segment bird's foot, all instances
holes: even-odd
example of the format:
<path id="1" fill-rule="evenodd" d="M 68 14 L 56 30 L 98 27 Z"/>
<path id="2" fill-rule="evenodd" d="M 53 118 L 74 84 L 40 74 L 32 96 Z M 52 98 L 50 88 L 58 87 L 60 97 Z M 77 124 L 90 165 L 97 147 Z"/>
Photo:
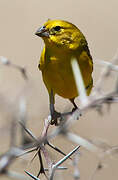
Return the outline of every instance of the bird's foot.
<path id="1" fill-rule="evenodd" d="M 76 111 L 78 108 L 74 107 L 72 110 L 72 113 Z"/>
<path id="2" fill-rule="evenodd" d="M 61 113 L 60 113 L 56 111 L 55 110 L 51 116 L 51 125 L 55 124 L 56 127 L 58 124 L 58 118 L 62 117 L 61 116 Z"/>
<path id="3" fill-rule="evenodd" d="M 53 125 L 58 126 L 63 119 L 63 117 L 70 115 L 72 115 L 77 109 L 79 112 L 78 120 L 81 115 L 82 117 L 82 114 L 79 108 L 73 108 L 71 112 L 62 113 L 62 115 L 60 112 L 54 111 L 52 115 L 51 116 L 51 125 Z"/>
<path id="4" fill-rule="evenodd" d="M 75 106 L 72 110 L 72 115 L 77 109 L 78 111 L 79 115 L 77 121 L 81 115 L 82 116 L 81 110 L 77 107 L 77 108 Z"/>

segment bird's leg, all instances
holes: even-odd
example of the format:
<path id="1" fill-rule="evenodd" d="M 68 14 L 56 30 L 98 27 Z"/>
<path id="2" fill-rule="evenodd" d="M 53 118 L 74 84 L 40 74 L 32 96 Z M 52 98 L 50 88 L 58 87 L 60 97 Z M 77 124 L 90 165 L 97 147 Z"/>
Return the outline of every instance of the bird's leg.
<path id="1" fill-rule="evenodd" d="M 81 115 L 82 115 L 79 108 L 78 107 L 74 101 L 74 98 L 70 99 L 68 100 L 70 100 L 74 107 L 72 110 L 72 113 L 76 110 L 78 109 L 81 117 Z"/>
<path id="2" fill-rule="evenodd" d="M 72 110 L 73 113 L 77 108 L 78 110 L 78 108 L 75 102 L 74 103 L 74 98 L 70 99 L 70 100 L 74 107 Z"/>
<path id="3" fill-rule="evenodd" d="M 53 92 L 51 89 L 50 100 L 50 107 L 51 121 L 51 125 L 54 125 L 52 124 L 58 125 L 57 119 L 60 117 L 61 117 L 61 113 L 60 113 L 55 110 L 54 103 L 54 97 Z"/>

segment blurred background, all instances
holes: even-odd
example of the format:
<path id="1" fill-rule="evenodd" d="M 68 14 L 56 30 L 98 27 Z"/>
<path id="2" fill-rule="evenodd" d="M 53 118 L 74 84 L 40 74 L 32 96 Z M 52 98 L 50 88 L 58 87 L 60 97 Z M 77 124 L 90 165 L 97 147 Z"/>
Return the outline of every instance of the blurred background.
<path id="1" fill-rule="evenodd" d="M 88 42 L 93 59 L 102 59 L 108 61 L 110 61 L 116 52 L 118 47 L 118 0 L 101 0 L 97 1 L 93 0 L 61 0 L 57 1 L 53 0 L 49 1 L 33 0 L 0 0 L 0 56 L 5 56 L 13 63 L 26 67 L 30 81 L 26 83 L 19 72 L 12 68 L 6 67 L 1 64 L 0 69 L 0 93 L 2 98 L 0 104 L 0 155 L 8 150 L 9 146 L 10 123 L 12 118 L 12 113 L 16 111 L 17 107 L 16 108 L 17 101 L 21 94 L 25 96 L 27 101 L 27 112 L 28 126 L 36 136 L 39 136 L 43 127 L 43 120 L 49 115 L 48 102 L 48 93 L 42 81 L 41 72 L 38 71 L 38 64 L 42 48 L 43 48 L 43 41 L 36 36 L 35 37 L 35 32 L 48 18 L 53 19 L 61 19 L 69 21 L 78 26 L 79 28 L 84 34 Z M 118 105 L 115 104 L 108 110 L 105 105 L 103 109 L 103 116 L 100 116 L 97 112 L 93 111 L 88 112 L 82 116 L 82 118 L 71 128 L 72 132 L 89 139 L 101 139 L 113 146 L 117 145 L 118 133 Z M 79 167 L 81 180 L 89 180 L 99 160 L 95 155 L 81 148 L 81 156 L 79 162 Z M 117 168 L 118 162 L 118 156 L 114 157 L 116 158 L 105 161 L 105 167 L 93 177 L 97 180 L 100 179 L 118 179 L 118 172 Z M 25 160 L 26 164 L 21 160 L 12 165 L 12 170 L 24 173 L 24 168 L 34 174 L 37 174 L 39 169 L 39 163 L 37 159 L 30 165 L 30 161 L 33 155 L 29 155 Z M 75 146 L 75 145 L 59 136 L 52 142 L 66 153 L 70 152 Z M 61 111 L 71 108 L 69 101 L 61 98 L 62 97 L 56 97 L 56 108 Z M 60 172 L 60 179 L 69 178 L 67 179 L 72 179 L 73 175 L 72 166 L 70 159 L 64 164 L 70 168 L 66 171 Z M 101 70 L 101 66 L 94 65 L 94 70 L 93 77 L 95 86 L 96 82 L 99 77 Z M 116 74 L 114 74 L 105 85 L 105 89 L 109 92 L 109 89 L 114 87 L 113 81 L 115 78 Z M 54 161 L 58 161 L 62 156 L 52 150 L 49 150 Z M 8 178 L 4 176 L 0 176 L 1 179 L 7 180 Z M 43 175 L 40 178 L 45 179 Z"/>

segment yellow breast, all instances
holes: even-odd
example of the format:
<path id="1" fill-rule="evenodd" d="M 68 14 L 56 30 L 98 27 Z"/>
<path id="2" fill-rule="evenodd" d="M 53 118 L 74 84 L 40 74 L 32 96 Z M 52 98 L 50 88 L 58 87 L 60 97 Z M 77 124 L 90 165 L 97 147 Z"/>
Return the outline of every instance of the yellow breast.
<path id="1" fill-rule="evenodd" d="M 42 70 L 43 80 L 50 94 L 52 88 L 54 94 L 57 94 L 62 97 L 70 99 L 75 97 L 78 96 L 78 95 L 75 82 L 70 63 L 71 59 L 72 56 L 68 55 L 64 55 L 64 52 L 61 56 L 60 54 L 56 56 L 46 56 L 46 52 L 44 51 L 42 55 L 41 64 L 40 70 L 41 69 Z M 86 52 L 83 52 L 82 54 L 77 57 L 76 57 L 80 67 L 83 77 L 85 85 L 85 87 L 89 86 L 90 82 L 91 83 L 90 87 L 87 90 L 88 96 L 92 87 L 92 76 L 91 78 L 92 66 L 91 61 Z"/>

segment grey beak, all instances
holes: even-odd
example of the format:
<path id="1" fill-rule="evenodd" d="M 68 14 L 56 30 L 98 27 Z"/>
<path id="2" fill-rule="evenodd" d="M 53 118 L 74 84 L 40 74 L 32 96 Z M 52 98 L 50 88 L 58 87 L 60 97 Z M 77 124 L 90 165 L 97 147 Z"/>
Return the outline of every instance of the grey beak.
<path id="1" fill-rule="evenodd" d="M 36 35 L 40 37 L 49 37 L 49 31 L 45 28 L 47 27 L 43 26 L 37 30 L 35 34 Z"/>

